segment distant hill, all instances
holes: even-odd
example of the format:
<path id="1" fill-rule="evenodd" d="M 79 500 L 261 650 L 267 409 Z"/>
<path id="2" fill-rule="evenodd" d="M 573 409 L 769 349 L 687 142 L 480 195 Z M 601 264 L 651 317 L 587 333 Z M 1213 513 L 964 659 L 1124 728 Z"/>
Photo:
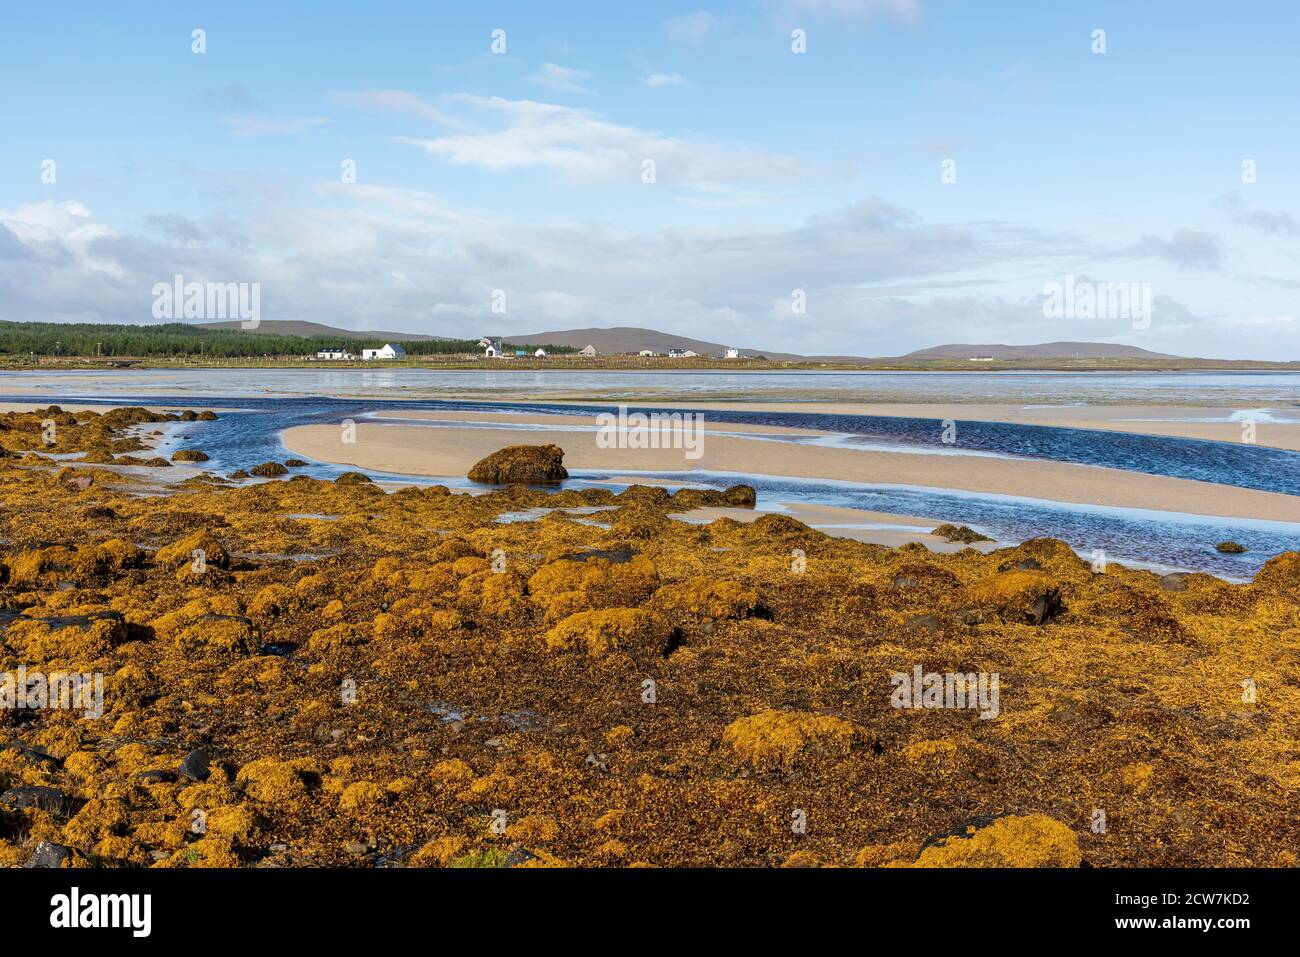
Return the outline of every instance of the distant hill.
<path id="1" fill-rule="evenodd" d="M 451 338 L 403 332 L 373 331 L 342 329 L 314 322 L 293 320 L 262 320 L 256 329 L 246 331 L 270 335 L 297 336 L 308 338 L 367 339 L 382 339 L 390 341 L 422 341 L 443 338 Z M 190 323 L 199 328 L 219 330 L 239 330 L 243 329 L 240 320 Z"/>
<path id="2" fill-rule="evenodd" d="M 1016 360 L 1054 358 L 1123 358 L 1170 359 L 1178 357 L 1158 353 L 1132 346 L 1117 344 L 1064 341 L 1020 346 L 1001 344 L 947 344 L 914 351 L 898 358 L 909 360 L 964 359 L 975 357 L 990 357 L 997 360 Z"/>
<path id="3" fill-rule="evenodd" d="M 761 356 L 778 361 L 798 361 L 806 359 L 831 362 L 961 360 L 983 357 L 1006 361 L 1048 359 L 1126 359 L 1169 360 L 1179 357 L 1122 344 L 1061 341 L 1026 345 L 988 344 L 946 344 L 918 350 L 902 356 L 873 358 L 853 355 L 811 356 L 740 347 L 741 356 Z M 499 332 L 488 322 L 477 334 L 500 335 L 507 343 L 564 346 L 580 349 L 591 343 L 600 355 L 638 352 L 647 349 L 661 354 L 673 349 L 691 350 L 703 355 L 721 355 L 730 344 L 701 340 L 639 327 L 596 327 L 517 334 Z M 263 320 L 255 332 L 268 335 L 344 340 L 377 340 L 413 342 L 448 339 L 452 337 L 404 332 L 342 329 L 315 322 L 292 320 Z M 193 323 L 197 327 L 218 330 L 240 330 L 239 321 Z M 476 340 L 479 336 L 466 333 L 466 337 Z"/>
<path id="4" fill-rule="evenodd" d="M 611 327 L 607 328 L 586 328 L 503 336 L 509 342 L 544 342 L 581 348 L 591 343 L 600 354 L 634 353 L 647 349 L 664 354 L 670 349 L 692 350 L 702 355 L 723 354 L 730 344 L 705 341 L 639 327 Z M 796 360 L 803 357 L 794 354 L 773 352 L 749 348 L 740 348 L 741 356 L 762 356 L 779 360 Z"/>

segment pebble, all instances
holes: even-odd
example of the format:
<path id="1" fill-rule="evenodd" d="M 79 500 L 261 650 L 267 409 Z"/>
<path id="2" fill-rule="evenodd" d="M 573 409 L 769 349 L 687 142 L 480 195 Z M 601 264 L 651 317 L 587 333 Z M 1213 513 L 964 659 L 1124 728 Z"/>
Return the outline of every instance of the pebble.
<path id="1" fill-rule="evenodd" d="M 67 847 L 47 841 L 40 841 L 33 854 L 25 866 L 29 868 L 56 869 L 71 858 L 71 852 Z"/>
<path id="2" fill-rule="evenodd" d="M 189 752 L 182 761 L 178 770 L 180 776 L 195 782 L 202 782 L 210 776 L 209 755 L 204 749 L 196 749 Z"/>
<path id="3" fill-rule="evenodd" d="M 516 848 L 508 853 L 504 862 L 504 866 L 508 868 L 519 866 L 533 860 L 538 860 L 537 856 L 523 848 Z"/>

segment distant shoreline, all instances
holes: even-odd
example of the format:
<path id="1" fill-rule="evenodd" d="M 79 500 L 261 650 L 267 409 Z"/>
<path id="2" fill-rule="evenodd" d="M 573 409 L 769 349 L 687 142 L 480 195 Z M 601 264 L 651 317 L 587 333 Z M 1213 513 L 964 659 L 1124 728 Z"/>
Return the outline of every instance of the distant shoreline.
<path id="1" fill-rule="evenodd" d="M 741 359 L 679 359 L 620 356 L 574 357 L 560 354 L 543 359 L 526 358 L 496 359 L 468 356 L 431 356 L 398 360 L 346 361 L 316 360 L 299 357 L 220 359 L 41 357 L 32 360 L 0 355 L 0 371 L 110 371 L 118 369 L 307 369 L 319 371 L 381 371 L 417 370 L 490 372 L 497 373 L 550 371 L 625 372 L 795 372 L 968 373 L 979 374 L 1017 372 L 1107 373 L 1272 372 L 1300 374 L 1300 360 L 1277 362 L 1254 360 L 1147 360 L 1134 358 L 971 361 L 952 359 L 901 362 L 885 360 L 854 362 Z"/>

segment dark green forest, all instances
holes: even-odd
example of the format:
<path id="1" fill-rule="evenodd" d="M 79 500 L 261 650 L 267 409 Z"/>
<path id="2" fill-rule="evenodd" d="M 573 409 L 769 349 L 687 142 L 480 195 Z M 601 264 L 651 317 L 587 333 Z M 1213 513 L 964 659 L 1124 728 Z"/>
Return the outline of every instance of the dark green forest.
<path id="1" fill-rule="evenodd" d="M 377 348 L 386 344 L 384 339 L 344 339 L 336 337 L 307 337 L 250 331 L 203 329 L 181 323 L 148 325 L 84 323 L 0 322 L 0 355 L 19 356 L 33 355 L 44 356 L 159 358 L 197 357 L 236 358 L 283 356 L 311 356 L 322 349 L 342 347 L 359 356 L 363 348 Z M 410 357 L 480 352 L 477 340 L 435 339 L 400 342 Z M 553 353 L 573 353 L 575 349 L 538 343 L 527 346 L 531 349 L 542 347 Z"/>

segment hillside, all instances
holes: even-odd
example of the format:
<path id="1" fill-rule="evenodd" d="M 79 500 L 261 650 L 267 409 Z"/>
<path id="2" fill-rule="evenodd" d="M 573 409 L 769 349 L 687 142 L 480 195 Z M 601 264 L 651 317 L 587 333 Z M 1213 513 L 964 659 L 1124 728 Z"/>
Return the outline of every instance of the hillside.
<path id="1" fill-rule="evenodd" d="M 579 348 L 592 344 L 600 354 L 607 355 L 630 352 L 635 353 L 646 348 L 663 354 L 672 348 L 691 350 L 704 355 L 723 354 L 726 348 L 735 343 L 721 343 L 701 340 L 639 327 L 612 327 L 608 328 L 589 328 L 542 332 L 506 336 L 507 341 L 547 342 Z M 795 354 L 773 352 L 741 347 L 741 356 L 762 355 L 772 359 L 795 360 L 803 358 Z"/>
<path id="2" fill-rule="evenodd" d="M 327 338 L 352 340 L 419 341 L 426 341 L 444 337 L 404 332 L 357 330 L 342 329 L 315 322 L 292 320 L 262 320 L 256 329 L 244 330 L 261 334 L 310 338 Z M 217 330 L 242 330 L 242 325 L 238 320 L 226 321 L 190 323 L 198 328 Z"/>
<path id="3" fill-rule="evenodd" d="M 516 334 L 491 329 L 489 322 L 478 334 L 502 335 L 508 343 L 546 344 L 580 349 L 591 343 L 602 356 L 637 352 L 647 349 L 663 354 L 673 348 L 691 350 L 703 355 L 721 355 L 731 343 L 702 340 L 640 327 L 595 327 Z M 1178 358 L 1128 345 L 1069 341 L 1025 345 L 952 343 L 925 348 L 892 359 L 907 361 L 965 360 L 975 356 L 986 356 L 1001 360 L 1129 358 L 1155 360 Z M 280 320 L 266 320 L 255 330 L 258 334 L 344 340 L 425 341 L 443 337 L 405 332 L 342 329 L 315 322 Z M 741 356 L 764 356 L 775 361 L 798 361 L 802 359 L 842 362 L 876 361 L 869 357 L 851 355 L 813 356 L 740 347 Z M 193 324 L 201 328 L 220 330 L 239 330 L 238 321 Z M 470 340 L 478 337 L 467 330 L 461 334 Z"/>
<path id="4" fill-rule="evenodd" d="M 1120 358 L 1169 359 L 1177 357 L 1122 344 L 1061 341 L 1028 345 L 984 344 L 946 344 L 914 351 L 898 358 L 910 360 L 955 359 L 968 359 L 975 356 L 990 357 L 999 360 L 1014 360 L 1056 358 Z"/>

